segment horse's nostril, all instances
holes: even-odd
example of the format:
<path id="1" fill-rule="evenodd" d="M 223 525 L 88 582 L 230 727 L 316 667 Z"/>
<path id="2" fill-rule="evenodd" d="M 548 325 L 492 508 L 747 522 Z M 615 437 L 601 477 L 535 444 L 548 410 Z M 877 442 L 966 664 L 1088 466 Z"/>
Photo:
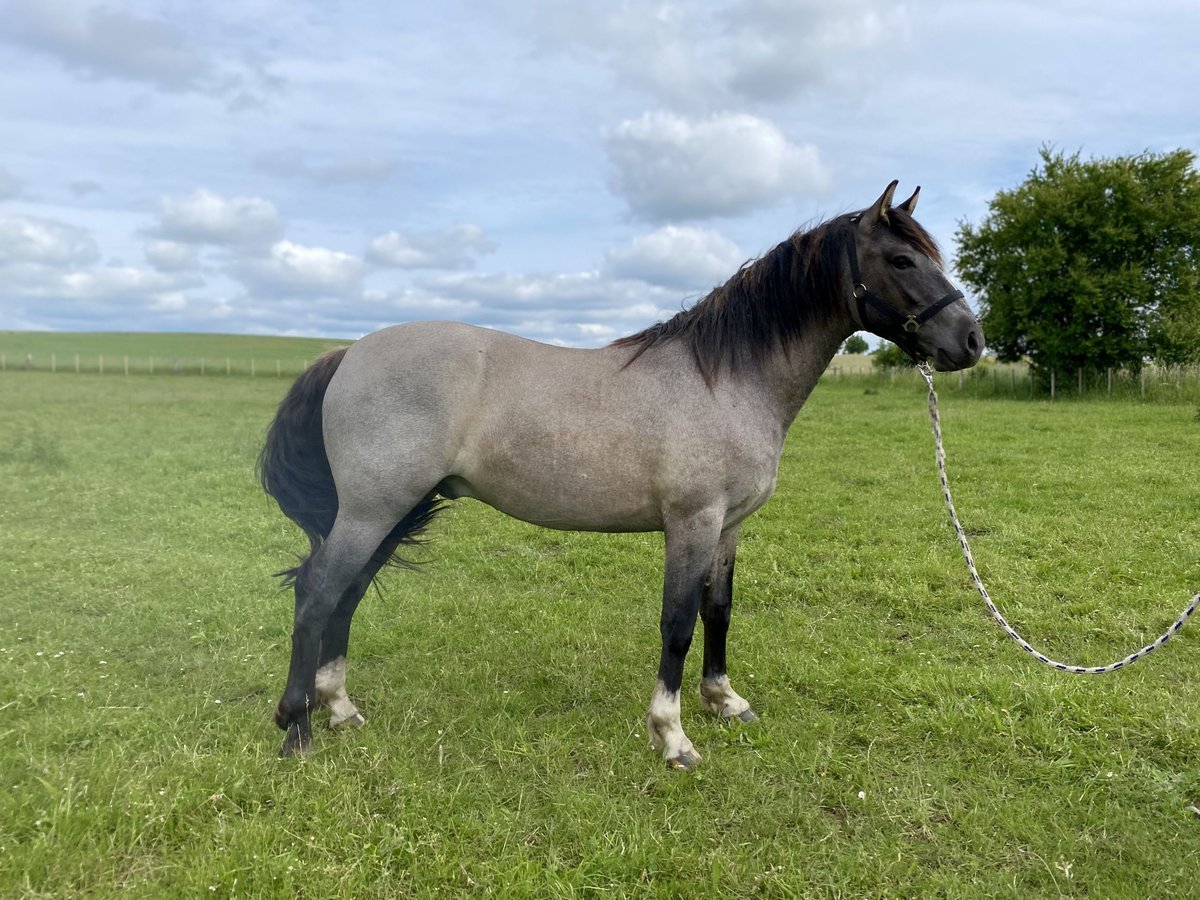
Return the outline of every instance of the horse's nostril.
<path id="1" fill-rule="evenodd" d="M 972 353 L 977 352 L 980 348 L 979 332 L 973 328 L 968 334 L 967 343 L 968 348 Z"/>

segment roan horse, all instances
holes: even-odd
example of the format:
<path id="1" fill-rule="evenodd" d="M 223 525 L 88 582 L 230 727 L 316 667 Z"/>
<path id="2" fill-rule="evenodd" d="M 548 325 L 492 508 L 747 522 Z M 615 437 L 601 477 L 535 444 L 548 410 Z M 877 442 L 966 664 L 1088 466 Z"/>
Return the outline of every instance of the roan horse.
<path id="1" fill-rule="evenodd" d="M 474 497 L 516 518 L 551 529 L 666 533 L 660 668 L 646 720 L 651 743 L 671 766 L 689 769 L 701 758 L 681 726 L 679 689 L 698 613 L 705 625 L 700 700 L 717 717 L 754 720 L 750 704 L 733 690 L 725 670 L 738 527 L 772 495 L 787 430 L 841 343 L 856 330 L 867 330 L 946 371 L 972 366 L 983 352 L 983 333 L 961 294 L 947 281 L 934 240 L 912 218 L 918 193 L 893 208 L 894 181 L 871 207 L 794 234 L 673 318 L 599 349 L 564 349 L 465 324 L 427 321 L 386 328 L 322 357 L 295 381 L 279 408 L 258 462 L 262 486 L 309 537 L 310 553 L 299 566 L 281 573 L 295 584 L 295 612 L 291 665 L 274 719 L 286 733 L 281 755 L 297 755 L 309 749 L 313 709 L 328 706 L 331 726 L 364 722 L 345 689 L 347 644 L 352 617 L 369 584 L 400 548 L 415 541 L 445 498 Z"/>

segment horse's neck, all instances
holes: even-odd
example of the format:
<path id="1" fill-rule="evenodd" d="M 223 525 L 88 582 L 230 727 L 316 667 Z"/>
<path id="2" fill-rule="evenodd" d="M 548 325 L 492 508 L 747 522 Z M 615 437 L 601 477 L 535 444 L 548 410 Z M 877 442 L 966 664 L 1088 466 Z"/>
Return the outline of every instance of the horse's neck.
<path id="1" fill-rule="evenodd" d="M 765 363 L 761 372 L 761 388 L 768 393 L 772 406 L 778 411 L 782 431 L 786 432 L 841 345 L 854 332 L 855 327 L 848 315 L 833 315 L 806 333 L 794 339 L 786 350 L 780 345 Z"/>

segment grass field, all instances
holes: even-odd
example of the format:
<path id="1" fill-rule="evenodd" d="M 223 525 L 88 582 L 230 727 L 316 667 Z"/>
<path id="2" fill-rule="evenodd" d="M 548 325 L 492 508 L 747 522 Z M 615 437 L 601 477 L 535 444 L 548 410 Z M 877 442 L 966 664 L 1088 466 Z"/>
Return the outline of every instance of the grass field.
<path id="1" fill-rule="evenodd" d="M 831 379 L 819 386 L 791 433 L 775 498 L 746 525 L 738 563 L 730 677 L 763 717 L 752 726 L 726 727 L 702 715 L 694 694 L 700 654 L 689 660 L 683 722 L 705 761 L 693 776 L 670 772 L 647 746 L 642 720 L 656 671 L 661 538 L 540 531 L 463 500 L 435 524 L 424 571 L 389 575 L 385 597 L 368 597 L 354 623 L 349 686 L 369 722 L 351 733 L 317 732 L 317 753 L 302 761 L 276 759 L 281 735 L 269 721 L 286 673 L 292 604 L 268 574 L 290 563 L 303 541 L 254 484 L 253 459 L 284 384 L 270 379 L 122 377 L 6 371 L 0 386 L 0 896 L 706 896 L 1195 897 L 1200 848 L 1200 625 L 1133 669 L 1101 678 L 1069 677 L 1035 665 L 984 614 L 943 516 L 920 386 Z M 1193 406 L 959 398 L 947 389 L 943 409 L 951 479 L 985 579 L 1009 617 L 1040 649 L 1071 662 L 1104 663 L 1157 636 L 1200 585 L 1200 425 Z"/>
<path id="2" fill-rule="evenodd" d="M 309 362 L 327 350 L 349 342 L 317 338 L 235 337 L 220 334 L 103 332 L 90 333 L 13 331 L 0 331 L 0 369 L 73 372 L 78 368 L 81 373 L 182 374 L 228 374 L 271 376 L 277 373 L 293 377 Z"/>

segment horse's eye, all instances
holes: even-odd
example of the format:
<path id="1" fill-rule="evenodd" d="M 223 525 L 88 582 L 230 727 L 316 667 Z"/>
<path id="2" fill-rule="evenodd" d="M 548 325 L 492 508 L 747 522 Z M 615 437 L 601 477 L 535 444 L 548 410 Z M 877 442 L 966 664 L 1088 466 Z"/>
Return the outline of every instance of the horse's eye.
<path id="1" fill-rule="evenodd" d="M 893 266 L 898 269 L 906 269 L 914 267 L 915 263 L 911 257 L 906 255 L 897 255 L 891 261 Z"/>

